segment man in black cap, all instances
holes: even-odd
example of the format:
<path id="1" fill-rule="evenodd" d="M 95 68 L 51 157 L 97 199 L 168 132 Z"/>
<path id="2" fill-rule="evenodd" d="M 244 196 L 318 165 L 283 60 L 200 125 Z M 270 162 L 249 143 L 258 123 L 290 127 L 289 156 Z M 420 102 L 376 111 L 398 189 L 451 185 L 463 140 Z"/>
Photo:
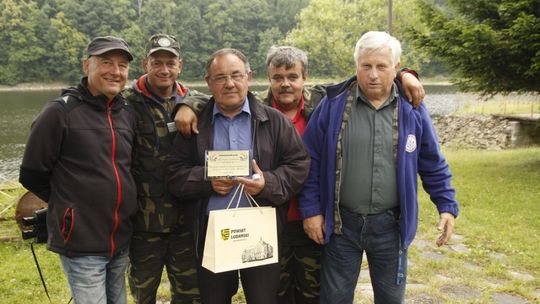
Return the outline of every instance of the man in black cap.
<path id="1" fill-rule="evenodd" d="M 75 304 L 94 303 L 126 303 L 125 271 L 128 263 L 129 242 L 133 231 L 132 219 L 137 211 L 135 183 L 131 173 L 132 148 L 134 139 L 135 121 L 120 93 L 124 88 L 127 81 L 129 65 L 133 57 L 125 41 L 116 37 L 109 36 L 94 38 L 87 47 L 87 57 L 82 61 L 85 75 L 78 86 L 63 90 L 60 99 L 47 103 L 33 123 L 20 170 L 20 182 L 29 190 L 48 203 L 47 227 L 48 231 L 47 249 L 59 254 Z"/>
<path id="2" fill-rule="evenodd" d="M 179 205 L 166 189 L 165 171 L 167 155 L 171 152 L 173 140 L 176 133 L 176 127 L 170 115 L 173 108 L 187 96 L 191 94 L 191 90 L 176 81 L 182 69 L 182 60 L 180 54 L 180 44 L 173 35 L 155 34 L 149 40 L 146 56 L 142 62 L 145 74 L 138 78 L 125 93 L 126 99 L 135 111 L 137 124 L 136 129 L 136 142 L 133 163 L 133 173 L 137 187 L 138 212 L 135 219 L 135 230 L 130 248 L 129 284 L 136 303 L 155 303 L 157 290 L 160 284 L 164 265 L 170 282 L 171 303 L 200 303 L 200 298 L 197 283 L 193 237 L 186 228 L 184 215 Z"/>

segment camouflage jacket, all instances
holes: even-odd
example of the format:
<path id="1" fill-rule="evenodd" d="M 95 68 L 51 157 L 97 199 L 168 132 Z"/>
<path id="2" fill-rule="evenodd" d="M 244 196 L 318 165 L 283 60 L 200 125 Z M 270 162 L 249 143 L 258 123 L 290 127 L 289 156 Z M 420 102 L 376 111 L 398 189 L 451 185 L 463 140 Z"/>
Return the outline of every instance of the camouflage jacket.
<path id="1" fill-rule="evenodd" d="M 131 87 L 124 94 L 128 103 L 132 106 L 136 119 L 136 137 L 133 155 L 133 163 L 132 170 L 137 188 L 138 211 L 135 220 L 135 231 L 156 232 L 165 233 L 174 231 L 178 225 L 180 218 L 179 204 L 175 200 L 168 192 L 166 186 L 166 165 L 167 157 L 172 148 L 172 144 L 176 133 L 174 122 L 165 106 L 167 103 L 161 103 L 147 88 L 145 84 L 145 75 L 133 82 Z M 192 93 L 180 83 L 176 83 L 176 96 L 170 102 L 171 108 Z"/>
<path id="2" fill-rule="evenodd" d="M 304 110 L 303 115 L 307 122 L 316 107 L 322 99 L 326 94 L 326 85 L 315 85 L 313 86 L 305 86 L 303 91 L 304 103 Z M 258 99 L 262 101 L 265 105 L 272 106 L 272 101 L 273 97 L 270 88 L 263 91 L 254 93 Z"/>

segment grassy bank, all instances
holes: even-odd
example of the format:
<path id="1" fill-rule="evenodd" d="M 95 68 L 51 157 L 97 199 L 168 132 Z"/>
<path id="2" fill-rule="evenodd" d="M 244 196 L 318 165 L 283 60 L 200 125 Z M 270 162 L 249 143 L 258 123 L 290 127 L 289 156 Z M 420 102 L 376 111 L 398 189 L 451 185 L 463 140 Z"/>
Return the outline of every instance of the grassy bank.
<path id="1" fill-rule="evenodd" d="M 413 249 L 409 255 L 414 264 L 410 269 L 410 282 L 435 282 L 429 289 L 435 296 L 440 295 L 441 284 L 466 286 L 472 289 L 483 291 L 473 302 L 469 299 L 464 301 L 453 300 L 448 303 L 492 303 L 491 295 L 496 292 L 504 292 L 526 299 L 532 304 L 540 300 L 540 253 L 537 248 L 540 243 L 540 213 L 538 205 L 540 201 L 540 148 L 534 148 L 499 151 L 445 151 L 454 177 L 453 182 L 460 205 L 460 215 L 457 220 L 455 233 L 464 238 L 463 244 L 468 248 L 462 252 L 455 252 L 446 248 L 440 248 L 433 250 L 447 256 L 440 263 L 426 258 L 421 250 Z M 419 232 L 417 238 L 433 242 L 437 234 L 435 228 L 438 217 L 426 194 L 422 193 L 420 201 L 420 215 Z M 450 278 L 450 282 L 443 280 L 437 281 L 437 277 Z M 520 274 L 527 274 L 527 279 L 520 278 Z"/>
<path id="2" fill-rule="evenodd" d="M 456 233 L 463 237 L 468 250 L 462 252 L 452 251 L 445 247 L 436 250 L 447 255 L 443 263 L 424 258 L 422 249 L 412 248 L 410 252 L 409 284 L 423 283 L 428 286 L 421 291 L 439 299 L 432 303 L 471 303 L 470 300 L 449 299 L 439 293 L 443 284 L 437 278 L 443 277 L 451 278 L 451 283 L 477 289 L 483 291 L 472 303 L 492 303 L 489 296 L 495 291 L 511 293 L 533 303 L 538 300 L 540 281 L 540 253 L 537 248 L 540 243 L 540 217 L 538 205 L 540 201 L 540 147 L 501 151 L 479 151 L 471 150 L 445 151 L 454 176 L 453 181 L 461 207 L 461 213 L 457 220 Z M 34 303 L 47 302 L 29 247 L 29 241 L 16 240 L 0 242 L 0 260 L 2 272 L 0 272 L 0 292 L 3 303 Z M 69 299 L 68 289 L 56 255 L 46 251 L 43 245 L 37 245 L 37 253 L 54 303 L 66 303 Z M 419 231 L 417 241 L 425 240 L 433 244 L 437 234 L 435 228 L 438 217 L 425 194 L 421 198 Z M 13 221 L 0 222 L 3 231 L 19 234 Z M 534 278 L 524 281 L 514 277 L 510 273 L 526 273 Z M 166 288 L 160 288 L 160 294 L 168 300 Z M 418 292 L 411 288 L 407 292 L 408 298 Z M 7 199 L 3 197 L 0 206 L 8 205 Z M 14 196 L 18 190 L 10 190 Z M 14 211 L 10 210 L 9 215 L 13 215 Z"/>

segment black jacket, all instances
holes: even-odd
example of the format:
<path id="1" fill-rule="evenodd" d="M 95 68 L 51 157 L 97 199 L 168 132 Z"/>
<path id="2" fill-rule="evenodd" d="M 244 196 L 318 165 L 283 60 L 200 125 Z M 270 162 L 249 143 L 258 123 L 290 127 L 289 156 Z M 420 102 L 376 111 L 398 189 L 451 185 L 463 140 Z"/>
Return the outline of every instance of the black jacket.
<path id="1" fill-rule="evenodd" d="M 309 171 L 310 160 L 300 138 L 290 120 L 276 110 L 257 102 L 251 92 L 248 96 L 252 120 L 254 140 L 253 147 L 253 156 L 264 175 L 265 187 L 255 198 L 260 206 L 276 206 L 278 225 L 278 233 L 287 221 L 288 201 L 300 191 Z M 168 169 L 169 180 L 168 187 L 172 194 L 179 198 L 185 206 L 187 218 L 192 220 L 191 226 L 198 245 L 197 253 L 202 256 L 202 251 L 207 222 L 206 210 L 209 197 L 214 193 L 210 181 L 205 181 L 205 150 L 212 150 L 213 141 L 212 111 L 215 101 L 211 99 L 204 107 L 199 117 L 199 134 L 188 138 L 177 134 L 174 144 L 174 150 L 170 158 Z"/>
<path id="2" fill-rule="evenodd" d="M 132 232 L 132 218 L 137 210 L 135 183 L 130 172 L 135 125 L 133 116 L 122 96 L 118 94 L 110 103 L 104 95 L 94 97 L 87 91 L 87 79 L 83 78 L 78 87 L 64 90 L 61 98 L 47 104 L 33 123 L 31 131 L 25 150 L 20 173 L 20 182 L 29 190 L 48 203 L 48 214 L 47 218 L 48 236 L 47 249 L 68 256 L 79 256 L 92 255 L 113 257 L 117 252 L 127 249 Z"/>

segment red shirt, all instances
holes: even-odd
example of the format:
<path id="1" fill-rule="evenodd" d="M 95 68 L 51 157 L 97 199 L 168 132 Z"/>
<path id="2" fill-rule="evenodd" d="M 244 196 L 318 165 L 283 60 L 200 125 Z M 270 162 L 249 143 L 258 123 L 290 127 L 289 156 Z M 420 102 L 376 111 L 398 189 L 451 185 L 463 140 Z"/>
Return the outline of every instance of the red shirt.
<path id="1" fill-rule="evenodd" d="M 298 105 L 297 111 L 295 115 L 291 120 L 296 130 L 300 136 L 302 136 L 307 125 L 307 122 L 303 114 L 304 110 L 304 100 L 303 96 L 302 96 Z M 292 198 L 290 204 L 288 211 L 288 220 L 290 221 L 301 220 L 300 215 L 298 209 L 298 205 L 297 198 Z M 274 98 L 272 100 L 272 107 L 278 110 L 284 114 L 284 111 L 276 102 Z"/>

